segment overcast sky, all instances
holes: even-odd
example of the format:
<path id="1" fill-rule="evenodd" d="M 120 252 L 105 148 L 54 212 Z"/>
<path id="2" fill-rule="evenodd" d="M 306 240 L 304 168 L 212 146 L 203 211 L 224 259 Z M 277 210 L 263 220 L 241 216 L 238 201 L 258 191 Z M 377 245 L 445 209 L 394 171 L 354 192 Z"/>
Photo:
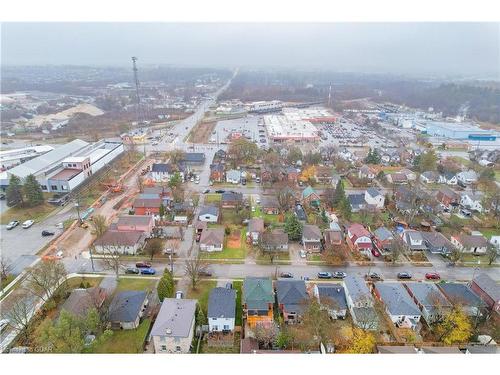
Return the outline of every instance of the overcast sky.
<path id="1" fill-rule="evenodd" d="M 393 23 L 363 24 L 357 23 L 317 24 L 267 24 L 249 23 L 232 24 L 100 23 L 3 23 L 1 29 L 2 64 L 14 65 L 63 64 L 92 65 L 129 65 L 131 56 L 138 56 L 142 64 L 162 64 L 216 66 L 267 66 L 297 68 L 317 68 L 341 71 L 410 74 L 453 74 L 496 77 L 500 76 L 500 24 L 482 23 Z"/>

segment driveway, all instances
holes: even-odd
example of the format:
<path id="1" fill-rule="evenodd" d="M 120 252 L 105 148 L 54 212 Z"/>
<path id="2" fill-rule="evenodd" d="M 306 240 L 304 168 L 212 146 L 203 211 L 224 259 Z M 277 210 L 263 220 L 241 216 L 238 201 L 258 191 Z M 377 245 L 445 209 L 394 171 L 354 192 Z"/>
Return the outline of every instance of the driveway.
<path id="1" fill-rule="evenodd" d="M 300 252 L 303 248 L 300 244 L 296 243 L 289 243 L 289 252 L 290 258 L 292 265 L 306 265 L 307 263 L 307 259 L 305 258 L 301 258 L 300 256 Z"/>

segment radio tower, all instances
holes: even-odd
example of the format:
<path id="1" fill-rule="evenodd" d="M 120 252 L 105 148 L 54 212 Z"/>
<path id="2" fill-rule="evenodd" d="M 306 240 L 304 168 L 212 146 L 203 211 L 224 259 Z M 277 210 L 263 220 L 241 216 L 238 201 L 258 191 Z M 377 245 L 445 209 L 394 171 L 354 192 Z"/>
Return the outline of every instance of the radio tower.
<path id="1" fill-rule="evenodd" d="M 141 124 L 144 120 L 144 118 L 142 110 L 140 97 L 139 88 L 138 70 L 137 68 L 136 61 L 139 59 L 136 57 L 132 57 L 133 68 L 135 85 L 136 89 L 136 106 L 137 120 L 138 124 Z"/>
<path id="2" fill-rule="evenodd" d="M 331 103 L 331 90 L 332 88 L 330 84 L 329 88 L 328 101 L 328 107 L 330 107 Z"/>

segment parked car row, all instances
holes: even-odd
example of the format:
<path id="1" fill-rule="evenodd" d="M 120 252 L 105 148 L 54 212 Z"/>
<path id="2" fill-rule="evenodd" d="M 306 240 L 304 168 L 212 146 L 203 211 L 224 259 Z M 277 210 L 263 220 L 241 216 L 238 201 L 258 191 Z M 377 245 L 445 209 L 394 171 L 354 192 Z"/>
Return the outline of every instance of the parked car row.
<path id="1" fill-rule="evenodd" d="M 20 222 L 18 220 L 14 220 L 10 222 L 9 222 L 6 227 L 7 230 L 11 230 L 17 226 L 18 226 Z M 22 223 L 22 227 L 23 229 L 27 229 L 31 227 L 34 223 L 34 220 L 27 220 Z"/>

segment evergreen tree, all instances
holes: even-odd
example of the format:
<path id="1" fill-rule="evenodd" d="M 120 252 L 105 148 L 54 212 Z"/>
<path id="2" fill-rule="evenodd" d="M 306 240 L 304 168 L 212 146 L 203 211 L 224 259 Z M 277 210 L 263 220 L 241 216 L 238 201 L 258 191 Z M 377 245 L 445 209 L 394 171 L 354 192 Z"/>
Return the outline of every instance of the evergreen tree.
<path id="1" fill-rule="evenodd" d="M 7 205 L 10 207 L 23 202 L 23 198 L 22 193 L 20 178 L 14 175 L 11 175 L 9 182 L 9 184 L 6 191 L 6 197 Z"/>
<path id="2" fill-rule="evenodd" d="M 160 205 L 159 210 L 159 214 L 160 218 L 163 218 L 165 215 L 165 207 L 163 203 L 163 201 Z"/>
<path id="3" fill-rule="evenodd" d="M 299 241 L 302 236 L 302 225 L 298 219 L 295 214 L 291 214 L 286 217 L 284 228 L 284 230 L 288 235 L 290 240 L 295 241 Z"/>
<path id="4" fill-rule="evenodd" d="M 168 269 L 165 269 L 164 274 L 160 280 L 157 287 L 157 291 L 159 299 L 162 302 L 165 298 L 169 298 L 173 297 L 174 291 L 174 286 L 175 286 L 173 277 L 171 273 Z"/>
<path id="5" fill-rule="evenodd" d="M 28 202 L 30 206 L 35 206 L 43 203 L 43 193 L 40 185 L 36 179 L 34 175 L 31 174 L 26 177 L 25 182 L 23 187 L 24 193 Z"/>
<path id="6" fill-rule="evenodd" d="M 333 200 L 333 204 L 335 208 L 339 208 L 341 203 L 346 197 L 342 180 L 339 180 L 336 187 L 335 192 L 334 198 Z"/>
<path id="7" fill-rule="evenodd" d="M 340 204 L 340 210 L 344 218 L 348 220 L 351 218 L 352 213 L 350 204 L 347 198 L 345 196 L 344 198 Z"/>

